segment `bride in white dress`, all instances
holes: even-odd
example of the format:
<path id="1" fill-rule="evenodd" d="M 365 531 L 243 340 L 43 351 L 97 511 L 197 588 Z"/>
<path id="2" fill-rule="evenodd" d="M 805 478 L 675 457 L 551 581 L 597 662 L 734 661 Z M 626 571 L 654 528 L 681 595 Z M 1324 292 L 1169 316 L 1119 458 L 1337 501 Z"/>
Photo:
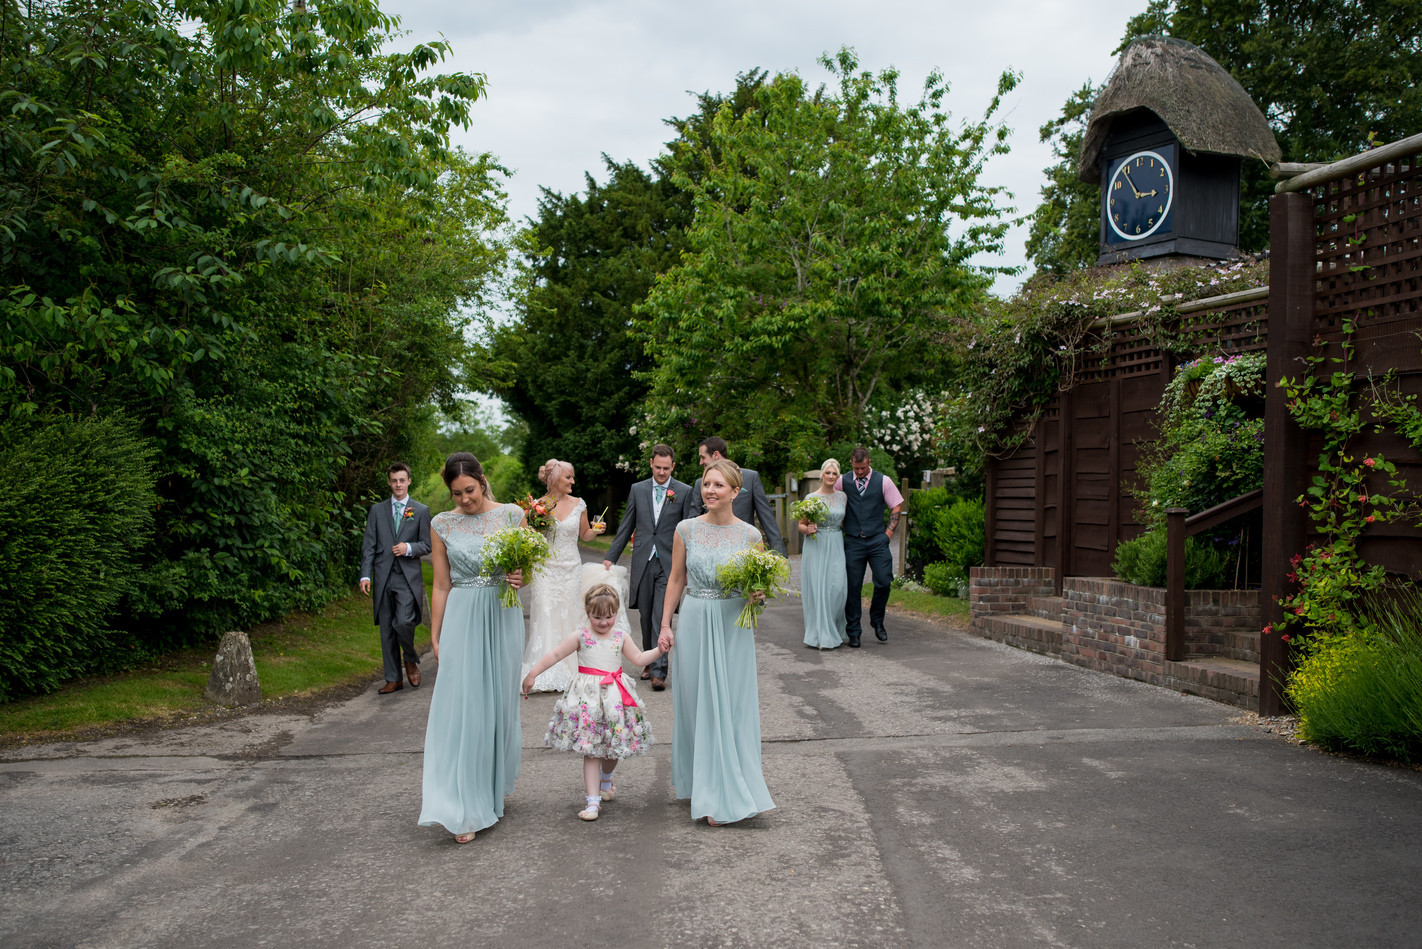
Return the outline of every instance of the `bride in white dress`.
<path id="1" fill-rule="evenodd" d="M 583 607 L 582 563 L 578 548 L 578 539 L 589 540 L 601 534 L 605 528 L 601 523 L 590 526 L 585 503 L 571 494 L 574 481 L 574 470 L 571 464 L 550 458 L 539 470 L 538 477 L 548 488 L 547 499 L 553 503 L 552 510 L 556 523 L 549 537 L 553 556 L 536 570 L 529 586 L 531 591 L 530 619 L 520 676 L 524 677 L 545 654 L 586 622 Z M 576 673 L 576 654 L 551 667 L 535 680 L 534 692 L 563 692 Z"/>

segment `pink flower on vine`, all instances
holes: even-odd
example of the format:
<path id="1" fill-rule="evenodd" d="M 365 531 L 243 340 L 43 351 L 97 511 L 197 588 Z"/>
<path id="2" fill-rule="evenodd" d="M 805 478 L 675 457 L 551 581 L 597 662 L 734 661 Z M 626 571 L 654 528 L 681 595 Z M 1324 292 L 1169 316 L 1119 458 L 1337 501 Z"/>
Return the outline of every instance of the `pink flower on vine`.
<path id="1" fill-rule="evenodd" d="M 1364 494 L 1359 494 L 1357 500 L 1361 503 L 1366 503 L 1368 500 L 1368 495 Z"/>
<path id="2" fill-rule="evenodd" d="M 1294 609 L 1295 615 L 1299 616 L 1303 615 L 1305 611 L 1303 606 L 1299 606 Z"/>
<path id="3" fill-rule="evenodd" d="M 1363 464 L 1368 467 L 1374 467 L 1376 463 L 1374 458 L 1368 457 L 1363 460 Z"/>
<path id="4" fill-rule="evenodd" d="M 1268 624 L 1263 628 L 1262 632 L 1265 636 L 1273 633 L 1273 628 L 1272 624 Z"/>
<path id="5" fill-rule="evenodd" d="M 1291 636 L 1286 633 L 1281 634 L 1281 640 L 1286 643 L 1291 641 Z"/>
<path id="6" fill-rule="evenodd" d="M 1366 523 L 1374 523 L 1375 519 L 1375 515 L 1368 515 L 1364 518 Z"/>

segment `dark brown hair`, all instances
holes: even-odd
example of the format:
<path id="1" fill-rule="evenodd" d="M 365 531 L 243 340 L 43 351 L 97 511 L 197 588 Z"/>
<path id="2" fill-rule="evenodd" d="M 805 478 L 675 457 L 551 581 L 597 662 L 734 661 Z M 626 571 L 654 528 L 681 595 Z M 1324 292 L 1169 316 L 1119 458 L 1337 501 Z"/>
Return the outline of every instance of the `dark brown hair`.
<path id="1" fill-rule="evenodd" d="M 719 453 L 723 458 L 728 457 L 729 451 L 727 442 L 722 438 L 718 436 L 711 436 L 699 442 L 699 447 L 704 447 L 708 454 L 715 454 Z"/>
<path id="2" fill-rule="evenodd" d="M 651 456 L 654 458 L 659 457 L 666 457 L 675 462 L 675 458 L 674 451 L 671 446 L 663 443 L 657 443 L 652 447 Z"/>
<path id="3" fill-rule="evenodd" d="M 453 480 L 463 476 L 469 476 L 480 482 L 483 490 L 490 500 L 494 501 L 494 495 L 484 474 L 481 464 L 473 454 L 468 452 L 455 452 L 448 457 L 442 471 L 442 477 L 447 487 L 452 487 Z"/>
<path id="4" fill-rule="evenodd" d="M 404 471 L 409 476 L 411 476 L 411 470 L 407 464 L 398 461 L 387 467 L 387 477 L 392 476 L 398 471 Z"/>
<path id="5" fill-rule="evenodd" d="M 869 460 L 870 456 L 868 450 L 863 447 L 855 447 L 851 453 L 851 461 L 859 463 Z"/>

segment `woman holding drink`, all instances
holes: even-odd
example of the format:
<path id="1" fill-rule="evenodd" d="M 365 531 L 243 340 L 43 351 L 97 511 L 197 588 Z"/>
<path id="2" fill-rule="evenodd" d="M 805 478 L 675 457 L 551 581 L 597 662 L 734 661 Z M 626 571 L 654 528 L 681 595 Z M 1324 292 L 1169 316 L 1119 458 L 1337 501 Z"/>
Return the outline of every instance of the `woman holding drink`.
<path id="1" fill-rule="evenodd" d="M 547 653 L 585 623 L 582 600 L 581 559 L 578 549 L 578 540 L 591 540 L 606 529 L 600 518 L 590 523 L 584 501 L 571 494 L 575 478 L 574 467 L 568 462 L 550 459 L 539 469 L 538 478 L 549 488 L 545 500 L 554 521 L 547 535 L 554 554 L 537 572 L 530 584 L 531 594 L 529 630 L 523 656 L 521 678 Z M 537 677 L 532 691 L 563 692 L 576 676 L 576 658 L 569 656 Z"/>

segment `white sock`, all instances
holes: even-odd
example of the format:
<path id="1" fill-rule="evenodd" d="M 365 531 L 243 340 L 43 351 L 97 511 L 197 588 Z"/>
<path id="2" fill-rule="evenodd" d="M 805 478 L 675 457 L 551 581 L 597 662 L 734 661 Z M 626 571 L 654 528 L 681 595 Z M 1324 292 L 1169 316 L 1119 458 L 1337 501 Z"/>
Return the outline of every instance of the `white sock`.
<path id="1" fill-rule="evenodd" d="M 601 788 L 606 789 L 612 785 L 612 772 L 602 771 L 600 770 L 601 777 L 600 786 Z"/>
<path id="2" fill-rule="evenodd" d="M 599 795 L 586 795 L 586 804 L 588 808 L 596 807 L 600 808 L 601 798 Z"/>

